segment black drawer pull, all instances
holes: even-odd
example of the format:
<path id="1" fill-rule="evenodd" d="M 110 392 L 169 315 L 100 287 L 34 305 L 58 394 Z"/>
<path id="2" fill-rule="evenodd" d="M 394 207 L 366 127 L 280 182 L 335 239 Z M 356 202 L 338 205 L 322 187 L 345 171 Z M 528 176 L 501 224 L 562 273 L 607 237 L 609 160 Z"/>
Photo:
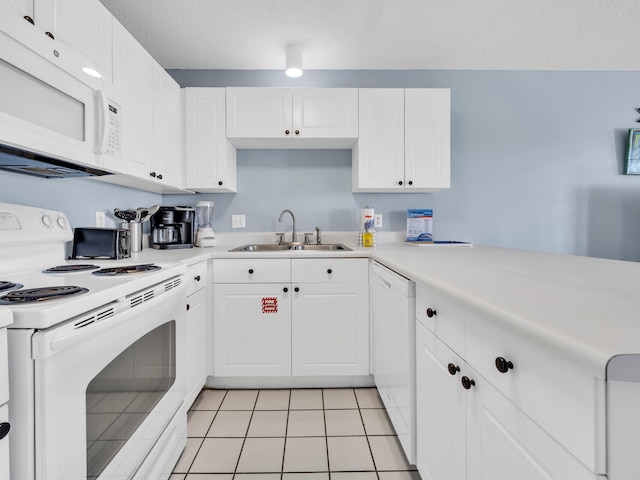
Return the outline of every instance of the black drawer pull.
<path id="1" fill-rule="evenodd" d="M 468 390 L 473 386 L 475 386 L 475 382 L 474 380 L 467 377 L 468 376 L 463 376 L 461 380 L 462 385 L 464 389 Z"/>
<path id="2" fill-rule="evenodd" d="M 495 360 L 495 365 L 498 371 L 502 373 L 507 373 L 509 370 L 514 368 L 514 366 L 512 362 L 507 360 L 503 357 L 497 357 Z"/>
<path id="3" fill-rule="evenodd" d="M 190 309 L 190 304 L 186 304 L 186 310 L 189 311 Z"/>
<path id="4" fill-rule="evenodd" d="M 460 367 L 452 363 L 449 363 L 447 367 L 448 369 L 448 371 L 452 376 L 458 374 L 456 373 L 460 372 Z"/>
<path id="5" fill-rule="evenodd" d="M 254 271 L 251 267 L 248 271 L 249 274 L 253 274 L 254 272 Z"/>
<path id="6" fill-rule="evenodd" d="M 284 287 L 283 290 L 284 293 L 287 293 L 288 292 L 288 288 L 286 287 Z"/>
<path id="7" fill-rule="evenodd" d="M 296 293 L 300 291 L 299 287 L 295 287 L 294 289 L 294 293 L 295 291 Z"/>
<path id="8" fill-rule="evenodd" d="M 5 438 L 8 434 L 10 430 L 10 424 L 7 422 L 2 422 L 4 423 L 0 423 L 0 440 Z"/>
<path id="9" fill-rule="evenodd" d="M 194 280 L 198 282 L 201 280 L 201 277 L 198 275 L 194 277 Z"/>
<path id="10" fill-rule="evenodd" d="M 332 270 L 330 267 L 327 271 L 327 274 L 332 274 Z"/>
<path id="11" fill-rule="evenodd" d="M 429 307 L 428 309 L 427 307 L 426 313 L 429 318 L 431 318 L 437 315 L 437 311 Z"/>

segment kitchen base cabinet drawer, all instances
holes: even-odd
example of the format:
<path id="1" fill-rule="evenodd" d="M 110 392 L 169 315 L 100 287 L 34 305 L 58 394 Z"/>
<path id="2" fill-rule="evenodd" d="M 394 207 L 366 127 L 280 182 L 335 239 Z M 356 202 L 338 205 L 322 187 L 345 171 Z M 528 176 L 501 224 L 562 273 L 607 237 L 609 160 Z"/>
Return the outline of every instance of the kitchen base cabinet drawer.
<path id="1" fill-rule="evenodd" d="M 447 299 L 431 288 L 418 284 L 416 287 L 416 319 L 426 327 L 453 350 L 464 357 L 465 347 L 465 310 L 460 306 Z"/>
<path id="2" fill-rule="evenodd" d="M 332 258 L 325 259 L 296 259 L 292 260 L 291 269 L 293 283 L 319 283 L 323 282 L 340 283 L 368 283 L 368 259 L 364 258 L 351 259 L 345 258 L 340 259 Z"/>
<path id="3" fill-rule="evenodd" d="M 605 392 L 604 381 L 589 375 L 584 371 L 530 342 L 474 314 L 467 312 L 466 326 L 467 330 L 466 361 L 512 402 L 594 472 L 605 473 Z"/>
<path id="4" fill-rule="evenodd" d="M 291 263 L 289 259 L 215 259 L 213 262 L 213 283 L 289 283 L 291 276 Z"/>
<path id="5" fill-rule="evenodd" d="M 203 261 L 193 265 L 188 266 L 187 285 L 187 297 L 198 291 L 206 286 L 207 282 L 207 261 Z"/>

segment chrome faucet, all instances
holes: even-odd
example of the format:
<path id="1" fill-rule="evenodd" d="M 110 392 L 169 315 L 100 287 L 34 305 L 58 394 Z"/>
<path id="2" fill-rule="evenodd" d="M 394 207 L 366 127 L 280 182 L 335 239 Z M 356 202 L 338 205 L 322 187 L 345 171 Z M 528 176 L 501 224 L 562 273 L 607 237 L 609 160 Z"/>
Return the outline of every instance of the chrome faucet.
<path id="1" fill-rule="evenodd" d="M 317 245 L 321 245 L 321 231 L 319 227 L 315 227 L 316 233 L 316 243 Z"/>
<path id="2" fill-rule="evenodd" d="M 289 213 L 291 215 L 292 219 L 292 243 L 298 242 L 297 241 L 297 236 L 295 224 L 295 217 L 292 211 L 288 209 L 284 209 L 281 213 L 278 220 L 280 222 L 282 222 L 283 216 L 285 213 Z"/>

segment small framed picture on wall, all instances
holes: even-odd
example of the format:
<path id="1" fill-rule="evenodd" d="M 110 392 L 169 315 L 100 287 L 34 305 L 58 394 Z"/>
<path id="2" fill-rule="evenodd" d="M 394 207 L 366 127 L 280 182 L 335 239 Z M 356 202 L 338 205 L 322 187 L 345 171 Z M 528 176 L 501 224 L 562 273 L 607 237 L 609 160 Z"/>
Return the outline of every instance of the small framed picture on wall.
<path id="1" fill-rule="evenodd" d="M 627 155 L 625 167 L 625 174 L 631 175 L 636 174 L 640 174 L 640 129 L 629 129 Z"/>

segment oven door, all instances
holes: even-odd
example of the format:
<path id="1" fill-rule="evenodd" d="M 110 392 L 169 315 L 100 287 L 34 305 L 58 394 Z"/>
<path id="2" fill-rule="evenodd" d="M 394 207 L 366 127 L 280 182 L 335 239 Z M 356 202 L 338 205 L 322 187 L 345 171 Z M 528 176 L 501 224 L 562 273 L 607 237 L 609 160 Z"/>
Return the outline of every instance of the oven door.
<path id="1" fill-rule="evenodd" d="M 54 328 L 37 332 L 33 338 L 35 373 L 36 479 L 127 479 L 133 476 L 153 449 L 165 448 L 155 444 L 176 416 L 184 415 L 182 404 L 186 391 L 186 334 L 185 311 L 186 285 L 180 276 L 143 291 Z M 173 285 L 169 291 L 165 291 L 166 285 Z"/>

